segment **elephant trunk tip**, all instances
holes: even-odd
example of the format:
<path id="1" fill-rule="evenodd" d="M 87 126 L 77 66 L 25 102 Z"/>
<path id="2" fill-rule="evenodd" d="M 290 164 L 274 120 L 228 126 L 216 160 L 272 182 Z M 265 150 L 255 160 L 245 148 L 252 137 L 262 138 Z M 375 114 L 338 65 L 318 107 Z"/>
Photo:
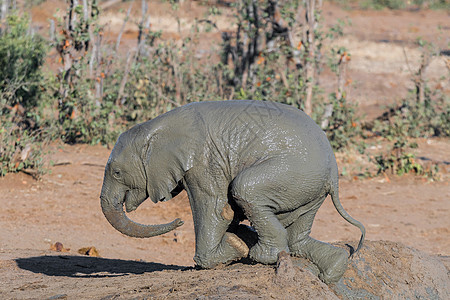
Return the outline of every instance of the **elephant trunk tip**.
<path id="1" fill-rule="evenodd" d="M 184 221 L 179 218 L 178 218 L 173 221 L 174 225 L 174 226 L 179 227 L 183 225 L 184 225 Z"/>

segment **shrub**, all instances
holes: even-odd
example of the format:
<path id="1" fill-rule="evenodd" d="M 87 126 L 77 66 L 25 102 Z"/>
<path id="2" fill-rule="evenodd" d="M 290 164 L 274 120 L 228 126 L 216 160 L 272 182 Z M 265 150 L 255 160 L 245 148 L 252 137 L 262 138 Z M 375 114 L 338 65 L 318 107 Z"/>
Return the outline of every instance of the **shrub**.
<path id="1" fill-rule="evenodd" d="M 127 122 L 137 122 L 153 118 L 176 107 L 195 101 L 224 99 L 225 94 L 220 77 L 220 72 L 216 71 L 218 67 L 210 57 L 195 58 L 196 42 L 192 39 L 188 39 L 181 46 L 172 41 L 163 41 L 155 40 L 147 55 L 143 55 L 137 58 L 131 67 L 129 78 L 126 87 L 126 94 L 120 101 L 124 111 L 124 117 Z"/>
<path id="2" fill-rule="evenodd" d="M 0 33 L 0 122 L 3 126 L 0 130 L 0 175 L 2 176 L 9 172 L 14 172 L 30 168 L 35 168 L 37 177 L 44 172 L 42 143 L 47 140 L 48 134 L 40 131 L 39 128 L 42 122 L 40 112 L 42 95 L 43 77 L 41 68 L 46 55 L 46 48 L 43 38 L 36 34 L 30 34 L 28 18 L 15 15 L 8 15 L 4 29 Z"/>
<path id="3" fill-rule="evenodd" d="M 335 92 L 329 95 L 329 102 L 316 102 L 314 109 L 313 119 L 319 124 L 321 124 L 334 150 L 340 150 L 351 144 L 354 139 L 361 134 L 361 128 L 359 119 L 356 115 L 357 104 L 349 103 L 344 96 L 338 99 Z M 326 123 L 324 124 L 325 109 L 331 109 L 332 113 L 328 118 Z"/>
<path id="4" fill-rule="evenodd" d="M 67 90 L 63 101 L 59 101 L 52 106 L 57 106 L 58 115 L 52 119 L 47 119 L 48 125 L 58 129 L 57 137 L 70 144 L 76 143 L 100 144 L 106 144 L 115 142 L 122 129 L 123 131 L 123 125 L 120 118 L 122 111 L 115 103 L 117 94 L 117 82 L 114 78 L 122 75 L 116 73 L 112 74 L 110 79 L 104 81 L 103 92 L 105 96 L 100 99 L 95 96 L 95 79 L 90 78 L 87 68 L 88 64 L 83 60 L 77 66 L 72 79 L 76 84 L 68 84 L 51 74 L 49 76 L 49 84 L 47 88 L 48 96 L 48 101 L 53 103 L 60 98 L 61 86 Z"/>
<path id="5" fill-rule="evenodd" d="M 123 76 L 120 71 L 122 65 L 109 45 L 107 47 L 102 44 L 103 36 L 103 28 L 98 23 L 99 10 L 97 1 L 88 1 L 86 7 L 74 1 L 69 1 L 65 18 L 57 22 L 58 33 L 55 37 L 53 44 L 60 56 L 58 61 L 62 66 L 56 75 L 49 74 L 47 91 L 48 99 L 57 109 L 58 114 L 54 120 L 50 120 L 50 125 L 58 128 L 58 135 L 64 142 L 73 143 L 107 144 L 115 141 L 122 129 L 122 124 L 119 117 L 121 110 L 116 103 L 118 88 L 118 84 Z M 111 67 L 116 60 L 120 62 Z"/>
<path id="6" fill-rule="evenodd" d="M 378 174 L 385 174 L 390 171 L 391 174 L 402 175 L 410 173 L 426 176 L 433 179 L 437 179 L 438 166 L 435 164 L 425 167 L 417 161 L 415 155 L 406 151 L 412 148 L 418 146 L 413 144 L 409 145 L 408 146 L 406 138 L 398 138 L 389 152 L 370 157 L 370 161 L 376 165 L 378 170 Z"/>
<path id="7" fill-rule="evenodd" d="M 417 138 L 418 137 L 430 137 L 437 136 L 446 137 L 450 136 L 450 100 L 444 96 L 436 100 L 432 100 L 428 98 L 423 102 L 419 102 L 414 99 L 407 99 L 403 101 L 401 105 L 393 106 L 379 118 L 375 121 L 373 129 L 376 133 L 389 139 L 402 136 Z"/>
<path id="8" fill-rule="evenodd" d="M 2 128 L 0 128 L 0 176 L 3 176 L 10 172 L 26 171 L 37 179 L 48 171 L 45 167 L 45 161 L 44 159 L 47 154 L 45 151 L 45 145 L 47 145 L 46 134 L 38 131 L 30 131 L 22 129 L 14 123 L 3 120 L 2 121 Z"/>
<path id="9" fill-rule="evenodd" d="M 30 34 L 29 22 L 27 17 L 20 17 L 16 15 L 8 15 L 5 28 L 0 34 L 0 84 L 1 96 L 6 100 L 6 104 L 12 106 L 19 104 L 28 110 L 37 106 L 41 92 L 41 80 L 42 76 L 41 67 L 44 62 L 47 50 L 43 39 L 39 34 Z"/>

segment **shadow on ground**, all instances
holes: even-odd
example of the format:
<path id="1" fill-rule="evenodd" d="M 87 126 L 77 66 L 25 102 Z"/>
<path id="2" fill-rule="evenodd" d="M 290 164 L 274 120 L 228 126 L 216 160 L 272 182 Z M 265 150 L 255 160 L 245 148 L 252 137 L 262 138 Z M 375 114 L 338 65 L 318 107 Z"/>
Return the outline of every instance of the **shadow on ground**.
<path id="1" fill-rule="evenodd" d="M 182 270 L 188 268 L 182 266 L 161 264 L 157 263 L 100 258 L 96 257 L 73 256 L 67 255 L 60 255 L 58 256 L 41 256 L 25 258 L 19 258 L 15 260 L 19 268 L 30 271 L 34 273 L 39 273 L 51 276 L 61 276 L 91 278 L 112 277 L 125 276 L 131 274 L 141 274 L 161 271 L 166 270 Z"/>

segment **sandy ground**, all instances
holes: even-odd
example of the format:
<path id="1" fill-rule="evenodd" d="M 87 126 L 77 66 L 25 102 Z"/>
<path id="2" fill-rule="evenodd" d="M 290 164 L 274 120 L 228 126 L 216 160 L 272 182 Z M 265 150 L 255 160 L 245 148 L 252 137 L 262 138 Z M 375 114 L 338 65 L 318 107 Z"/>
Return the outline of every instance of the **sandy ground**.
<path id="1" fill-rule="evenodd" d="M 194 241 L 193 224 L 188 200 L 184 192 L 169 202 L 156 205 L 147 201 L 129 216 L 134 220 L 147 224 L 168 222 L 179 216 L 186 224 L 171 233 L 149 239 L 137 239 L 124 236 L 110 226 L 101 212 L 99 198 L 104 168 L 110 149 L 100 146 L 66 145 L 61 148 L 54 147 L 52 172 L 38 181 L 23 173 L 8 175 L 0 180 L 0 299 L 77 299 L 84 298 L 103 299 L 164 298 L 211 299 L 286 299 L 346 297 L 342 286 L 331 289 L 303 269 L 287 272 L 308 282 L 308 295 L 299 290 L 306 287 L 291 278 L 291 285 L 284 286 L 277 281 L 279 269 L 273 266 L 238 264 L 212 271 L 193 270 Z M 362 278 L 375 287 L 382 281 L 381 292 L 403 286 L 382 275 L 393 269 L 404 270 L 404 275 L 418 259 L 430 264 L 420 266 L 423 275 L 406 275 L 400 281 L 416 284 L 428 282 L 427 276 L 438 276 L 426 299 L 448 299 L 448 258 L 450 254 L 450 193 L 448 173 L 450 158 L 450 141 L 446 139 L 418 140 L 417 156 L 439 162 L 441 166 L 441 180 L 436 182 L 416 176 L 362 179 L 353 176 L 368 157 L 351 153 L 337 154 L 340 171 L 347 170 L 341 179 L 340 188 L 341 202 L 350 215 L 366 224 L 367 240 L 392 242 L 371 242 L 353 262 L 344 278 L 363 288 Z M 414 71 L 420 58 L 420 53 L 413 43 L 418 36 L 433 38 L 439 36 L 437 27 L 441 25 L 444 38 L 436 41 L 444 51 L 449 38 L 448 12 L 436 11 L 347 11 L 328 4 L 323 8 L 328 26 L 337 18 L 351 18 L 353 25 L 345 29 L 345 37 L 335 42 L 348 48 L 352 54 L 349 75 L 353 82 L 348 96 L 360 104 L 361 111 L 371 118 L 380 113 L 384 105 L 397 101 L 406 94 L 411 85 L 409 68 Z M 312 232 L 312 237 L 329 242 L 343 241 L 355 246 L 359 237 L 359 231 L 341 219 L 328 198 L 317 215 Z M 33 20 L 40 26 L 53 15 L 50 8 L 61 7 L 61 1 L 46 1 L 47 6 L 33 11 Z M 164 4 L 152 4 L 155 16 L 154 29 L 162 25 L 170 34 L 171 28 L 163 25 L 172 18 Z M 446 56 L 433 61 L 427 72 L 431 81 L 446 74 Z M 202 14 L 202 8 L 193 1 L 189 14 L 182 11 L 180 17 L 187 18 Z M 118 8 L 127 8 L 127 4 L 107 11 L 113 29 L 114 21 L 121 18 Z M 79 254 L 78 249 L 95 246 L 101 258 Z M 321 80 L 326 89 L 332 90 L 335 83 L 331 75 L 324 74 Z M 364 264 L 364 260 L 380 266 L 371 276 Z M 50 249 L 56 242 L 63 244 L 62 253 Z M 137 30 L 131 26 L 124 37 L 133 38 Z M 368 271 L 354 280 L 357 268 Z M 435 260 L 437 255 L 447 266 L 444 270 Z M 375 148 L 380 146 L 376 139 L 368 142 Z M 410 68 L 405 64 L 405 52 L 409 58 Z M 400 294 L 392 298 L 403 299 L 408 294 Z M 448 82 L 438 87 L 448 91 Z M 421 253 L 401 245 L 414 247 Z M 447 285 L 447 291 L 438 288 Z"/>

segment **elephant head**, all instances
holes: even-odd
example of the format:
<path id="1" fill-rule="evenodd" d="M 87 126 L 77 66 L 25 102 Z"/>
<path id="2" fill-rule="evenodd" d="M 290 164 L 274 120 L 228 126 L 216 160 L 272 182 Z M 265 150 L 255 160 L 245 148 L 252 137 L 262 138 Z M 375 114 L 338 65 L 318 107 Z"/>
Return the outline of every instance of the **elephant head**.
<path id="1" fill-rule="evenodd" d="M 182 128 L 176 125 L 175 115 L 172 111 L 164 115 L 132 128 L 121 135 L 113 149 L 106 165 L 103 185 L 100 198 L 102 210 L 109 223 L 116 229 L 125 235 L 142 238 L 155 236 L 166 233 L 182 225 L 183 221 L 179 219 L 167 224 L 155 225 L 144 225 L 136 223 L 129 219 L 123 209 L 124 203 L 127 212 L 133 211 L 148 198 L 155 202 L 170 200 L 179 189 L 180 183 L 184 175 L 193 165 L 193 159 L 198 149 L 200 139 L 199 130 L 194 128 L 192 116 L 184 116 Z"/>

